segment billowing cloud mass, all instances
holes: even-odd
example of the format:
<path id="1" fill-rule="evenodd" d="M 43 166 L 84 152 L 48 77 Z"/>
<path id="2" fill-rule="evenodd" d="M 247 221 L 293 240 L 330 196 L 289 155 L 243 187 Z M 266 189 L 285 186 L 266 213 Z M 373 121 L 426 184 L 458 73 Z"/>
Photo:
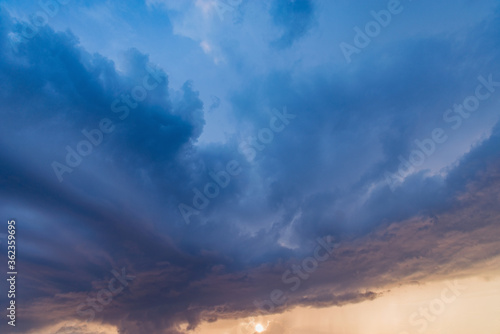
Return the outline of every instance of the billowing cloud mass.
<path id="1" fill-rule="evenodd" d="M 205 322 L 281 312 L 300 306 L 322 307 L 346 305 L 379 298 L 396 286 L 428 282 L 479 271 L 500 254 L 500 206 L 500 111 L 500 10 L 496 2 L 445 1 L 437 8 L 431 1 L 401 2 L 402 11 L 347 62 L 339 43 L 357 44 L 353 26 L 364 27 L 373 11 L 387 9 L 387 2 L 363 2 L 357 9 L 344 2 L 275 0 L 266 5 L 247 1 L 194 1 L 181 6 L 169 1 L 100 4 L 96 2 L 59 5 L 57 13 L 33 32 L 29 16 L 41 7 L 4 3 L 0 9 L 0 194 L 2 219 L 16 218 L 18 238 L 18 324 L 15 333 L 50 333 L 186 333 Z M 0 232 L 2 249 L 6 248 L 6 229 Z M 108 15 L 115 19 L 114 29 L 105 23 Z M 6 251 L 1 253 L 0 262 L 7 263 Z M 0 289 L 8 291 L 5 280 Z"/>

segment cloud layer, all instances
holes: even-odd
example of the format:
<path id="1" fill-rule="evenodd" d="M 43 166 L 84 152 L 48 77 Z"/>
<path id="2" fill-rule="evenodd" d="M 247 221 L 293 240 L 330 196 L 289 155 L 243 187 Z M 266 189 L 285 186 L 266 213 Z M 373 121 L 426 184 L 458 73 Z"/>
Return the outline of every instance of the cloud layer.
<path id="1" fill-rule="evenodd" d="M 184 8 L 173 8 L 169 1 L 137 5 L 137 13 L 163 12 L 173 23 L 168 39 L 182 36 L 181 51 L 207 66 L 201 76 L 218 78 L 227 91 L 210 117 L 203 95 L 218 83 L 205 83 L 177 73 L 192 73 L 188 67 L 177 70 L 174 54 L 171 63 L 154 64 L 162 51 L 144 53 L 133 44 L 124 46 L 119 60 L 89 50 L 72 31 L 61 32 L 46 24 L 31 38 L 20 38 L 26 26 L 8 5 L 0 10 L 0 99 L 1 103 L 0 190 L 2 217 L 15 217 L 20 227 L 19 279 L 22 319 L 19 330 L 26 333 L 59 323 L 86 320 L 76 309 L 107 287 L 121 267 L 136 278 L 94 317 L 124 333 L 183 333 L 181 323 L 191 329 L 206 321 L 247 316 L 264 311 L 255 308 L 277 289 L 285 293 L 286 302 L 272 305 L 272 313 L 298 306 L 326 307 L 373 299 L 397 285 L 429 281 L 479 270 L 500 253 L 498 236 L 500 178 L 498 104 L 500 88 L 493 83 L 490 96 L 455 129 L 442 115 L 474 93 L 480 76 L 500 82 L 499 57 L 500 10 L 494 8 L 468 26 L 428 32 L 389 35 L 365 50 L 350 64 L 321 59 L 324 14 L 336 8 L 318 1 L 275 1 L 267 8 L 244 1 L 220 19 L 200 0 Z M 386 175 L 396 173 L 401 163 L 399 156 L 407 157 L 438 127 L 449 137 L 425 162 L 391 188 Z M 75 166 L 68 166 L 67 152 L 78 152 L 86 133 L 101 128 L 102 119 L 108 119 L 114 130 L 103 134 L 101 142 Z M 314 256 L 319 240 L 334 240 L 337 247 L 304 278 L 294 272 L 285 283 L 282 275 Z M 207 126 L 217 128 L 217 116 L 228 118 L 224 141 L 202 141 Z M 254 34 L 263 34 L 265 43 L 247 37 L 247 27 L 261 20 L 270 25 L 256 26 Z M 191 32 L 180 29 L 195 16 L 205 20 Z M 178 206 L 184 204 L 193 210 L 187 225 Z M 226 186 L 216 186 L 215 174 L 230 176 Z M 71 169 L 58 177 L 54 161 Z M 210 199 L 205 185 L 212 184 L 220 191 Z M 79 325 L 85 333 L 100 331 L 87 324 Z M 318 48 L 317 57 L 308 56 L 309 46 Z M 77 332 L 68 325 L 56 333 Z M 197 207 L 196 195 L 209 203 Z M 261 62 L 261 55 L 269 55 L 269 63 Z M 235 30 L 224 32 L 230 21 Z M 166 73 L 173 67 L 177 77 Z"/>

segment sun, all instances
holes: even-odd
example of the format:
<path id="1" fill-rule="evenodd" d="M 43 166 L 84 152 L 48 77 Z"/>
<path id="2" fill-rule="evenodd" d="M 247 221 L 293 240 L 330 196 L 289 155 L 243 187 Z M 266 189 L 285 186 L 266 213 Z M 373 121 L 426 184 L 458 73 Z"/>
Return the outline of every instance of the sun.
<path id="1" fill-rule="evenodd" d="M 262 333 L 264 330 L 264 329 L 263 325 L 259 323 L 259 325 L 258 323 L 255 327 L 255 331 L 258 333 Z"/>

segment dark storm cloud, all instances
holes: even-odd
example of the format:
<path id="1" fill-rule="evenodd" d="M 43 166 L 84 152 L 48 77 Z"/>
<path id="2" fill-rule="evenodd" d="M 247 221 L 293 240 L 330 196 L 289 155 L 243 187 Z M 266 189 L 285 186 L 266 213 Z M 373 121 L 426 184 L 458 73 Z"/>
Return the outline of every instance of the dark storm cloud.
<path id="1" fill-rule="evenodd" d="M 120 67 L 101 55 L 87 53 L 71 33 L 56 33 L 47 27 L 13 51 L 7 36 L 23 27 L 2 11 L 0 28 L 1 148 L 0 212 L 7 216 L 16 207 L 26 247 L 20 258 L 24 266 L 20 282 L 26 287 L 18 299 L 24 303 L 24 326 L 31 328 L 76 317 L 76 307 L 107 284 L 111 269 L 124 267 L 137 278 L 96 318 L 119 327 L 125 333 L 177 333 L 179 323 L 188 322 L 191 328 L 205 320 L 248 315 L 255 311 L 254 300 L 266 300 L 275 287 L 287 292 L 287 303 L 276 311 L 299 305 L 321 307 L 373 299 L 387 286 L 460 272 L 500 252 L 494 237 L 498 235 L 499 148 L 499 126 L 443 175 L 427 176 L 424 170 L 409 177 L 393 193 L 384 182 L 384 171 L 396 168 L 398 155 L 410 152 L 414 138 L 420 138 L 442 122 L 442 111 L 470 94 L 479 76 L 498 72 L 498 15 L 482 22 L 465 35 L 414 38 L 380 49 L 366 50 L 352 69 L 317 70 L 306 76 L 283 71 L 249 77 L 247 86 L 233 93 L 231 100 L 238 125 L 255 133 L 269 125 L 270 109 L 286 107 L 296 118 L 251 162 L 238 151 L 239 138 L 229 138 L 225 144 L 196 145 L 204 126 L 203 107 L 194 83 L 187 81 L 177 92 L 170 90 L 166 79 L 121 121 L 109 106 L 143 80 L 150 59 L 135 48 L 128 51 Z M 179 203 L 191 203 L 194 189 L 210 181 L 208 172 L 220 170 L 233 158 L 241 163 L 242 172 L 187 226 L 176 208 Z M 60 184 L 51 167 L 52 160 L 64 161 L 66 145 L 74 146 L 82 139 L 81 130 L 94 128 L 104 116 L 113 120 L 116 129 Z M 310 28 L 314 7 L 309 1 L 274 1 L 272 13 L 276 24 L 285 28 L 277 46 L 288 47 Z M 282 280 L 283 272 L 312 254 L 316 238 L 332 234 L 342 245 L 294 292 Z M 497 112 L 491 99 L 480 112 L 487 116 Z M 486 245 L 478 250 L 474 242 Z"/>
<path id="2" fill-rule="evenodd" d="M 9 42 L 9 28 L 18 33 L 23 26 L 16 23 L 2 10 L 2 60 L 0 65 L 2 84 L 2 181 L 2 199 L 13 207 L 23 208 L 16 218 L 27 222 L 23 235 L 28 251 L 20 253 L 20 260 L 27 264 L 19 283 L 28 287 L 18 298 L 33 303 L 38 298 L 77 291 L 83 301 L 83 292 L 92 291 L 92 282 L 102 278 L 110 269 L 125 266 L 132 269 L 141 262 L 140 258 L 150 258 L 145 267 L 151 266 L 160 259 L 187 263 L 167 238 L 158 235 L 148 227 L 139 223 L 144 219 L 123 206 L 131 198 L 123 198 L 117 202 L 116 189 L 123 185 L 103 181 L 94 158 L 105 156 L 99 150 L 106 150 L 108 165 L 104 164 L 104 175 L 114 169 L 121 169 L 133 179 L 139 167 L 167 184 L 182 176 L 182 168 L 166 173 L 157 166 L 173 158 L 181 151 L 188 150 L 201 132 L 203 121 L 201 110 L 202 104 L 188 82 L 173 101 L 169 100 L 166 83 L 150 94 L 148 101 L 133 111 L 128 119 L 120 122 L 109 108 L 117 94 L 133 87 L 146 73 L 147 57 L 132 49 L 128 54 L 125 73 L 118 73 L 113 63 L 99 55 L 90 55 L 78 47 L 76 38 L 68 33 L 54 33 L 48 28 L 41 29 L 37 36 L 18 45 L 15 52 Z M 64 161 L 65 153 L 64 144 L 73 145 L 81 138 L 80 130 L 95 126 L 102 117 L 114 119 L 116 131 L 81 167 L 67 175 L 64 183 L 58 183 L 51 166 L 52 159 Z M 45 224 L 45 230 L 38 229 L 37 224 Z M 172 186 L 167 197 L 176 192 Z M 38 214 L 36 220 L 29 212 Z M 28 320 L 24 325 L 35 325 Z"/>
<path id="3" fill-rule="evenodd" d="M 261 177 L 269 181 L 265 191 L 270 212 L 283 209 L 283 224 L 290 224 L 292 217 L 300 213 L 301 218 L 294 221 L 293 228 L 297 230 L 297 239 L 310 239 L 319 234 L 340 234 L 346 231 L 356 232 L 368 230 L 385 219 L 404 219 L 423 210 L 433 210 L 446 204 L 449 194 L 439 177 L 423 178 L 424 171 L 407 179 L 404 187 L 392 195 L 386 188 L 376 190 L 375 194 L 383 193 L 378 203 L 371 205 L 376 199 L 371 199 L 352 217 L 343 213 L 348 203 L 358 201 L 374 183 L 384 181 L 384 172 L 396 170 L 399 163 L 398 155 L 407 155 L 415 148 L 414 140 L 427 138 L 435 127 L 450 128 L 443 120 L 443 112 L 475 91 L 478 75 L 500 77 L 497 64 L 499 59 L 498 42 L 489 34 L 483 35 L 483 31 L 499 31 L 498 20 L 496 15 L 493 20 L 487 20 L 465 33 L 461 32 L 444 38 L 440 36 L 402 41 L 375 51 L 353 70 L 339 70 L 332 75 L 316 74 L 313 78 L 293 80 L 287 73 L 276 73 L 250 82 L 248 89 L 236 94 L 233 100 L 240 111 L 240 118 L 245 121 L 249 117 L 260 119 L 265 106 L 257 101 L 271 101 L 274 106 L 288 102 L 291 112 L 298 115 L 299 126 L 291 133 L 283 133 L 283 141 L 263 152 L 264 157 L 260 163 Z M 496 115 L 495 106 L 499 95 L 493 95 L 471 119 Z M 471 130 L 462 130 L 458 133 L 447 133 L 456 139 Z"/>

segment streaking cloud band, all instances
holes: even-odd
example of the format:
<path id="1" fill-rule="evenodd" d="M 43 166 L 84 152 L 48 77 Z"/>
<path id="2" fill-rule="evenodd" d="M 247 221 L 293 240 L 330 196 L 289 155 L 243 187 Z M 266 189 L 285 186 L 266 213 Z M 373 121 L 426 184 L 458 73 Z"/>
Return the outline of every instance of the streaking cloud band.
<path id="1" fill-rule="evenodd" d="M 0 333 L 27 334 L 170 334 L 415 333 L 498 334 L 496 306 L 500 289 L 500 206 L 500 39 L 500 8 L 497 1 L 402 1 L 240 0 L 38 1 L 20 0 L 0 3 L 0 214 L 4 222 L 0 231 L 0 266 L 9 279 L 0 283 L 1 304 L 5 306 Z"/>

